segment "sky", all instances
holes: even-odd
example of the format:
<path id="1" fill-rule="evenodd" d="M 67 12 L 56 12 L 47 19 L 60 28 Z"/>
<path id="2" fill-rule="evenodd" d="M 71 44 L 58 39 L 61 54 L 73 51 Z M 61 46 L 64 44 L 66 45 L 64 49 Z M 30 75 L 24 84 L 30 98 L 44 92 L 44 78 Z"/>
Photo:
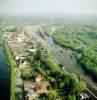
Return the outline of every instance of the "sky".
<path id="1" fill-rule="evenodd" d="M 0 0 L 0 15 L 26 15 L 24 16 L 28 15 L 41 14 L 39 15 L 44 14 L 50 14 L 48 13 L 57 14 L 70 14 L 74 15 L 87 14 L 96 14 L 97 16 L 97 0 Z"/>

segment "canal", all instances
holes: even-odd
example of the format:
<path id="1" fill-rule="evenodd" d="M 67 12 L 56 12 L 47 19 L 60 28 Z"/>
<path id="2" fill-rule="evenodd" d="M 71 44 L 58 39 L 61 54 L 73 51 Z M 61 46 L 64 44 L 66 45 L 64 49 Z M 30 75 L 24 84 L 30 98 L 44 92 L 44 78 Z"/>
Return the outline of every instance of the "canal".
<path id="1" fill-rule="evenodd" d="M 9 69 L 7 62 L 5 57 L 1 46 L 0 47 L 0 100 L 10 100 L 10 82 Z"/>

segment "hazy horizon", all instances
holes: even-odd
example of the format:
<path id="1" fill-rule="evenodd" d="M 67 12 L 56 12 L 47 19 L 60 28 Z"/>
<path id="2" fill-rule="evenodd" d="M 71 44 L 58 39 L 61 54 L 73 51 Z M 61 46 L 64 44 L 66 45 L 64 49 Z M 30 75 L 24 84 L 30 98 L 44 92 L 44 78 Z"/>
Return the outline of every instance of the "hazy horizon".
<path id="1" fill-rule="evenodd" d="M 17 16 L 25 16 L 40 15 L 52 14 L 53 16 L 53 14 L 57 15 L 55 14 L 64 15 L 97 15 L 97 0 L 0 0 L 0 15 L 5 15 L 12 16 L 16 15 Z"/>

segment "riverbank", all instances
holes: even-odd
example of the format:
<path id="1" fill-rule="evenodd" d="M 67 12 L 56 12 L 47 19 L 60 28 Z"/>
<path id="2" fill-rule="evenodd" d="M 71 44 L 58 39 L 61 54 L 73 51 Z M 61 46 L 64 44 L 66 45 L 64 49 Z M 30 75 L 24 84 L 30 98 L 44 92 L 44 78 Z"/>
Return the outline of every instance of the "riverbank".
<path id="1" fill-rule="evenodd" d="M 5 40 L 4 39 L 2 45 L 4 53 L 7 59 L 10 70 L 10 100 L 15 100 L 15 80 L 14 71 L 14 67 L 16 67 L 16 63 L 15 60 L 14 60 L 10 50 Z"/>
<path id="2" fill-rule="evenodd" d="M 9 71 L 10 73 L 9 67 L 7 63 L 7 59 L 5 58 L 3 46 L 3 34 L 0 30 L 0 99 L 5 100 L 10 100 L 10 74 Z"/>
<path id="3" fill-rule="evenodd" d="M 5 58 L 2 47 L 0 45 L 0 100 L 10 100 L 10 76 L 8 64 L 7 65 L 7 60 Z"/>

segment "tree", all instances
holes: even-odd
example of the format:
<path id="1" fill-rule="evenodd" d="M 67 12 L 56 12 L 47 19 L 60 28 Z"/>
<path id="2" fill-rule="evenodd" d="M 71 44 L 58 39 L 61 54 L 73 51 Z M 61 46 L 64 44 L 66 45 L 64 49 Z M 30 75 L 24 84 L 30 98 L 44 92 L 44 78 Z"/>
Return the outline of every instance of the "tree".
<path id="1" fill-rule="evenodd" d="M 75 95 L 69 95 L 67 99 L 68 100 L 76 100 L 76 99 Z"/>
<path id="2" fill-rule="evenodd" d="M 34 56 L 34 60 L 40 60 L 41 58 L 41 51 L 39 47 L 36 51 L 36 52 Z"/>
<path id="3" fill-rule="evenodd" d="M 58 96 L 57 92 L 54 90 L 49 90 L 47 94 L 47 98 L 49 99 L 46 100 L 56 100 L 56 99 Z"/>
<path id="4" fill-rule="evenodd" d="M 64 82 L 62 82 L 59 84 L 59 88 L 62 89 L 64 88 Z"/>
<path id="5" fill-rule="evenodd" d="M 84 81 L 76 76 L 75 74 L 72 74 L 71 81 L 71 92 L 76 93 L 74 94 L 78 94 L 86 89 L 86 85 Z"/>

